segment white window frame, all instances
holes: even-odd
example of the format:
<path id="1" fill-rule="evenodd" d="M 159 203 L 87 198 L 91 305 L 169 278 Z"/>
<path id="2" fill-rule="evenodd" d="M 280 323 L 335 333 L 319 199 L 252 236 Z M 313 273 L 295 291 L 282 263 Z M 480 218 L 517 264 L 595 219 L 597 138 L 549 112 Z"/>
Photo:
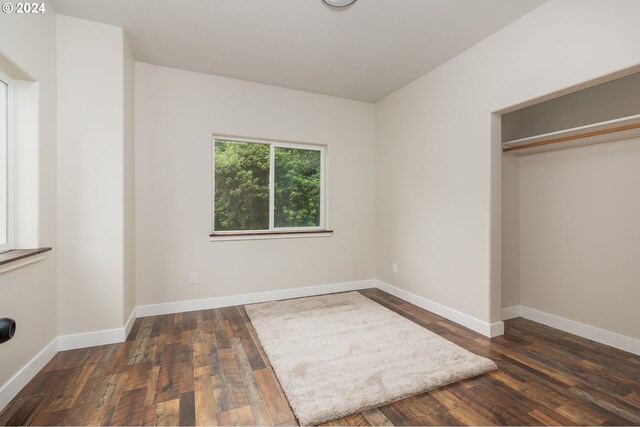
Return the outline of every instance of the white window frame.
<path id="1" fill-rule="evenodd" d="M 256 235 L 261 234 L 268 235 L 289 233 L 312 232 L 322 232 L 328 230 L 327 209 L 327 173 L 326 169 L 327 145 L 309 144 L 276 140 L 260 139 L 218 134 L 214 134 L 212 138 L 212 192 L 212 201 L 211 205 L 212 209 L 212 233 L 217 236 L 246 234 L 249 235 Z M 262 230 L 241 230 L 215 231 L 215 146 L 216 140 L 234 141 L 270 145 L 269 192 L 269 228 Z M 318 226 L 306 227 L 275 227 L 275 147 L 282 148 L 290 148 L 319 151 L 321 161 L 320 168 L 321 172 L 320 181 L 320 218 Z"/>
<path id="2" fill-rule="evenodd" d="M 13 249 L 13 161 L 12 163 L 13 154 L 13 82 L 11 78 L 0 71 L 0 80 L 7 85 L 7 117 L 6 172 L 7 210 L 6 229 L 7 242 L 0 245 L 0 253 L 9 251 Z"/>

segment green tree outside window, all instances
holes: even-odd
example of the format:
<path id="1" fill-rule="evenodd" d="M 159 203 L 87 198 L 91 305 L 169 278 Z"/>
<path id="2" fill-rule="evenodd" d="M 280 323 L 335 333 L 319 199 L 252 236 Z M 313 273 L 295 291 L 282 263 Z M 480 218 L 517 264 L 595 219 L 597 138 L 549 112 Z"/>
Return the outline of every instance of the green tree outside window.
<path id="1" fill-rule="evenodd" d="M 216 231 L 270 230 L 270 164 L 271 144 L 216 139 L 214 146 L 215 153 L 214 176 L 215 187 L 214 192 L 215 220 L 214 227 Z M 321 150 L 274 146 L 274 174 L 273 199 L 274 203 L 273 222 L 274 228 L 319 227 L 321 219 L 321 197 L 322 161 Z"/>

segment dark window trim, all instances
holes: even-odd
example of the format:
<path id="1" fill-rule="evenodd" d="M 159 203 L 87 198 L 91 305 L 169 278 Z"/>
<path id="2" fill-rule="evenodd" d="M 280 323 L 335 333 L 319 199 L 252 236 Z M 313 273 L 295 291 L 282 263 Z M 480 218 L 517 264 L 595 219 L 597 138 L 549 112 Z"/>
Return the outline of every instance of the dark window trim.
<path id="1" fill-rule="evenodd" d="M 250 232 L 244 233 L 240 232 L 234 233 L 219 233 L 214 232 L 209 235 L 211 237 L 230 237 L 253 236 L 259 236 L 282 235 L 312 234 L 318 234 L 333 233 L 333 230 L 302 230 L 298 231 L 292 230 L 294 231 L 276 231 L 254 232 Z"/>
<path id="2" fill-rule="evenodd" d="M 52 247 L 42 247 L 44 248 L 30 249 L 15 249 L 0 253 L 0 266 L 4 265 L 20 260 L 41 254 L 52 250 Z"/>

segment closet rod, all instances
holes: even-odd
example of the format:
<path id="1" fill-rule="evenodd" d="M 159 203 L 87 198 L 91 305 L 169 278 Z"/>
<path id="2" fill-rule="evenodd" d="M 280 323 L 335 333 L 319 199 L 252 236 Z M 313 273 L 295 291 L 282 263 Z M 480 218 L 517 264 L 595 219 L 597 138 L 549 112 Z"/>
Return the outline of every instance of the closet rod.
<path id="1" fill-rule="evenodd" d="M 507 152 L 552 144 L 595 136 L 636 129 L 640 128 L 640 123 L 635 123 L 633 124 L 625 125 L 588 132 L 564 137 L 560 137 L 531 143 L 503 148 L 503 152 Z"/>

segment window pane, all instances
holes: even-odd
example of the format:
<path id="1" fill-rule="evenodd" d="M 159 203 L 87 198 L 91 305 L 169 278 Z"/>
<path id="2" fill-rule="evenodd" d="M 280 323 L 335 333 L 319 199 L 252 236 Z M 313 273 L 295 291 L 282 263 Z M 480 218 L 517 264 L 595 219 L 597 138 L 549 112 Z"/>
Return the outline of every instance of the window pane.
<path id="1" fill-rule="evenodd" d="M 307 227 L 320 225 L 320 197 L 321 175 L 321 153 L 317 150 L 307 150 L 303 149 L 275 147 L 275 192 L 274 196 L 275 208 L 275 214 L 274 223 L 275 227 Z"/>
<path id="2" fill-rule="evenodd" d="M 270 149 L 269 145 L 225 140 L 215 140 L 215 185 L 214 194 L 215 200 L 214 231 L 257 230 L 269 230 L 269 183 Z"/>
<path id="3" fill-rule="evenodd" d="M 0 80 L 0 245 L 6 245 L 8 242 L 8 169 L 7 165 L 8 153 L 8 85 Z"/>

